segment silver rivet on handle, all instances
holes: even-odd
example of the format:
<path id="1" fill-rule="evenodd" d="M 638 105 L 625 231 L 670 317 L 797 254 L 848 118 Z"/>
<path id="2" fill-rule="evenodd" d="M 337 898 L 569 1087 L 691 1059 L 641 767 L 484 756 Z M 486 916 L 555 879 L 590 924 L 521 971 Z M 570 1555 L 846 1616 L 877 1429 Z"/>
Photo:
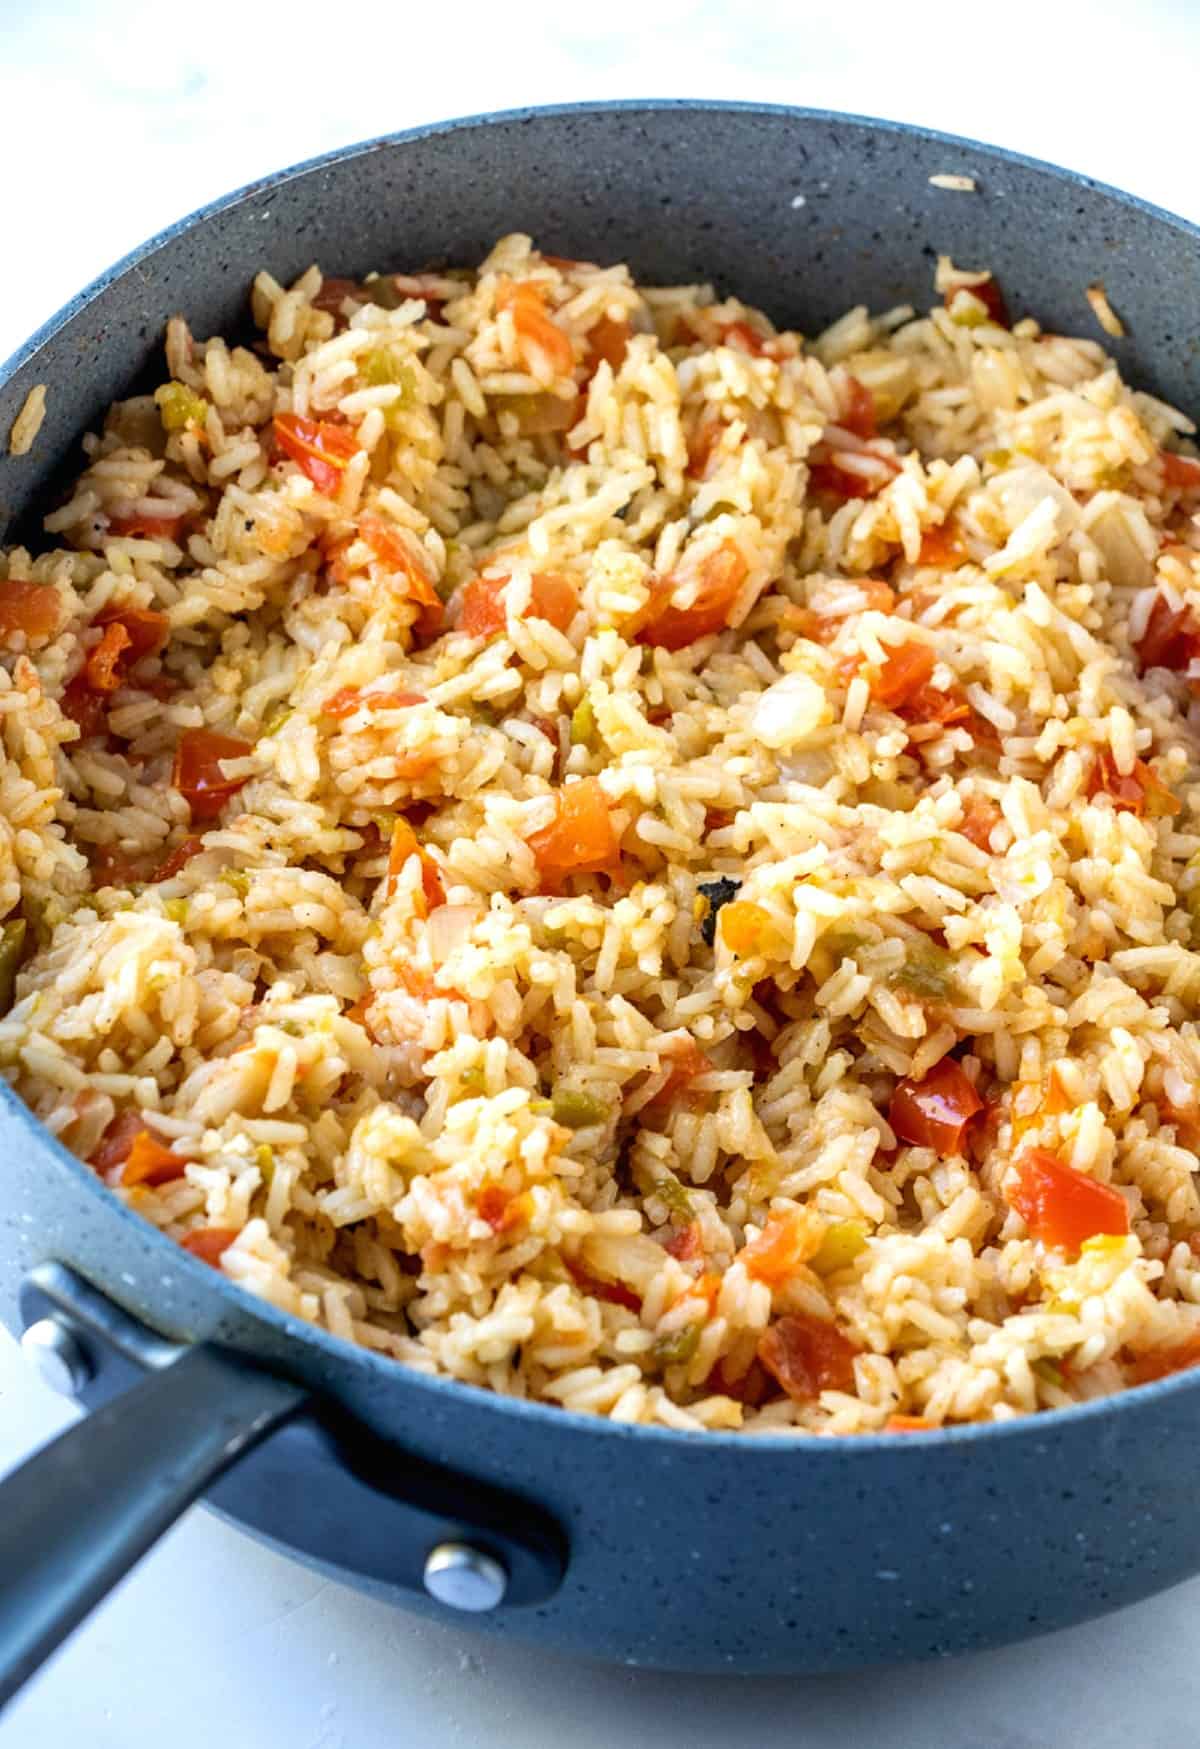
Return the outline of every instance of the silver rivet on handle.
<path id="1" fill-rule="evenodd" d="M 436 1545 L 427 1558 L 423 1575 L 425 1589 L 434 1599 L 450 1608 L 467 1612 L 485 1612 L 498 1606 L 503 1600 L 508 1584 L 508 1576 L 503 1567 L 494 1557 L 469 1544 L 448 1541 Z"/>
<path id="2" fill-rule="evenodd" d="M 60 1395 L 77 1397 L 90 1379 L 92 1370 L 82 1346 L 70 1329 L 53 1317 L 44 1317 L 28 1326 L 21 1337 L 21 1348 L 46 1384 Z"/>

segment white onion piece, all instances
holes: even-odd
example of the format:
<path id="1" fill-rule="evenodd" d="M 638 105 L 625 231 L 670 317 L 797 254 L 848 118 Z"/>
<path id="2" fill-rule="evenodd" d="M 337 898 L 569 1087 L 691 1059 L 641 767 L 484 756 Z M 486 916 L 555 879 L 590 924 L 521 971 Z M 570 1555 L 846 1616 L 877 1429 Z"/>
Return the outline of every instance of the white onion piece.
<path id="1" fill-rule="evenodd" d="M 431 912 L 427 921 L 427 938 L 432 958 L 436 964 L 443 964 L 453 952 L 466 943 L 480 914 L 479 907 L 472 905 L 442 905 Z"/>
<path id="2" fill-rule="evenodd" d="M 751 730 L 765 745 L 773 749 L 794 748 L 810 736 L 827 717 L 826 695 L 820 685 L 805 673 L 793 672 L 769 687 L 756 702 L 751 720 Z"/>

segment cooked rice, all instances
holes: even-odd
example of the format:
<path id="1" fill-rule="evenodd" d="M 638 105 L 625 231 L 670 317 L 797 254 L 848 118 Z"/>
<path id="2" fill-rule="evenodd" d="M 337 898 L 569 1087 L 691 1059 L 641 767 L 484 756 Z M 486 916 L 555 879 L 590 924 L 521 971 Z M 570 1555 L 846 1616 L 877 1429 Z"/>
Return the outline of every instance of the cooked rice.
<path id="1" fill-rule="evenodd" d="M 44 421 L 46 406 L 47 384 L 36 384 L 29 392 L 11 427 L 9 438 L 9 451 L 12 456 L 17 457 L 27 454 L 31 449 Z"/>
<path id="2" fill-rule="evenodd" d="M 1190 421 L 1124 383 L 1098 344 L 996 323 L 987 274 L 938 266 L 949 309 L 851 312 L 808 343 L 703 286 L 645 289 L 623 268 L 555 261 L 519 235 L 504 238 L 477 272 L 346 282 L 256 280 L 254 351 L 168 328 L 168 391 L 114 406 L 72 496 L 47 518 L 48 550 L 0 555 L 0 612 L 10 657 L 0 670 L 0 915 L 27 920 L 29 943 L 0 1039 L 3 1072 L 44 1123 L 148 1219 L 275 1305 L 416 1368 L 614 1418 L 676 1427 L 857 1431 L 1006 1417 L 1115 1391 L 1200 1338 L 1199 1035 L 1200 724 L 1182 659 L 1141 672 L 1151 614 L 1200 612 L 1200 544 L 1183 461 L 1163 470 Z M 1132 1227 L 1064 1250 L 1031 1233 L 1012 1198 L 1034 1147 L 1122 1198 Z M 896 1085 L 926 1078 L 950 1053 L 987 1106 L 952 1148 L 896 1135 Z M 619 866 L 543 878 L 559 790 L 582 777 L 620 840 Z M 170 642 L 133 665 L 82 738 L 108 612 L 165 614 Z M 205 728 L 247 745 L 216 773 L 232 790 L 218 818 L 195 823 L 171 773 L 178 743 Z M 274 414 L 325 420 L 339 451 L 328 497 L 271 438 Z M 771 1329 L 840 1331 L 847 1373 L 762 1368 Z M 133 1186 L 111 1144 L 128 1112 L 186 1164 Z M 930 652 L 926 689 L 893 710 L 878 695 L 896 648 Z M 57 629 L 23 632 L 16 583 L 57 591 Z M 727 630 L 686 641 L 724 564 Z M 468 583 L 500 607 L 490 634 L 460 628 Z M 547 573 L 567 581 L 567 612 L 532 614 Z M 331 715 L 344 689 L 408 696 Z M 766 1229 L 793 1247 L 785 1268 L 764 1263 Z M 435 579 L 449 630 L 412 596 Z"/>

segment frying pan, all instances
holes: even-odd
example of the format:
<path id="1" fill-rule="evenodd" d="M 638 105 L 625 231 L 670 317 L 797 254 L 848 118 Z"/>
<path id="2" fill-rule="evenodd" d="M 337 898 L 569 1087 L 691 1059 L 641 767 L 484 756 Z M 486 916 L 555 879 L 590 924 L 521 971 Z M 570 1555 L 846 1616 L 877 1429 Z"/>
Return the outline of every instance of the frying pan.
<path id="1" fill-rule="evenodd" d="M 1050 1415 L 901 1436 L 695 1435 L 615 1424 L 417 1374 L 276 1311 L 181 1251 L 124 1208 L 3 1089 L 0 1093 L 0 1314 L 42 1369 L 90 1413 L 0 1484 L 0 1700 L 14 1689 L 183 1509 L 201 1497 L 258 1537 L 399 1606 L 434 1614 L 464 1609 L 494 1631 L 600 1659 L 678 1669 L 797 1673 L 959 1652 L 1066 1625 L 1144 1596 L 1200 1570 L 1192 1454 L 1200 1441 L 1200 1372 Z M 315 260 L 335 272 L 477 262 L 499 233 L 520 228 L 557 253 L 629 262 L 639 279 L 710 281 L 810 333 L 852 303 L 929 302 L 935 253 L 995 269 L 1013 306 L 1064 332 L 1094 331 L 1083 288 L 1101 279 L 1130 332 L 1110 347 L 1131 379 L 1186 408 L 1200 408 L 1200 362 L 1193 334 L 1200 233 L 1187 223 L 1077 175 L 943 135 L 835 114 L 733 104 L 635 103 L 533 110 L 428 127 L 356 147 L 252 185 L 171 229 L 120 264 L 55 317 L 0 371 L 0 432 L 6 432 L 34 383 L 48 384 L 47 422 L 31 455 L 0 460 L 0 529 L 21 533 L 79 457 L 78 437 L 150 364 L 169 314 L 184 309 L 200 334 L 244 326 L 248 283 L 263 264 L 285 281 Z M 946 174 L 974 178 L 972 192 L 933 185 Z"/>

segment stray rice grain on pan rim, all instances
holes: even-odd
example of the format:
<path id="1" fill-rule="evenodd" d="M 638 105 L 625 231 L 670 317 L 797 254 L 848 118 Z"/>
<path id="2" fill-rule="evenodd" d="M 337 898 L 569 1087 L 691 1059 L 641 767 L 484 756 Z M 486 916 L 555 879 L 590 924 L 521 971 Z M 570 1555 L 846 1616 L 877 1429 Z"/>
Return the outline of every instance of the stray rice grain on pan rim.
<path id="1" fill-rule="evenodd" d="M 705 286 L 643 287 L 623 267 L 560 259 L 511 234 L 474 270 L 255 281 L 253 348 L 168 325 L 162 386 L 113 406 L 38 548 L 0 554 L 0 1068 L 43 1124 L 149 1223 L 245 1290 L 411 1368 L 617 1420 L 678 1428 L 849 1434 L 996 1421 L 1102 1396 L 1200 1361 L 1200 517 L 1200 470 L 1187 417 L 1125 384 L 1102 345 L 1013 318 L 986 268 L 939 262 L 931 310 L 857 308 L 809 340 Z"/>

